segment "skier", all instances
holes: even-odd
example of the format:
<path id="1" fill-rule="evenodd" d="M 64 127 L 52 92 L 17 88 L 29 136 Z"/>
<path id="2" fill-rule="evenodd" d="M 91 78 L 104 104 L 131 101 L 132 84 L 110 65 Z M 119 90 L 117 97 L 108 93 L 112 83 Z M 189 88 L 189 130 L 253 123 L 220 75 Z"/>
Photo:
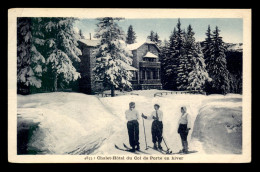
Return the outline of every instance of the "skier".
<path id="1" fill-rule="evenodd" d="M 156 148 L 162 149 L 161 145 L 162 139 L 163 125 L 162 121 L 163 115 L 163 113 L 160 109 L 159 111 L 160 106 L 157 104 L 155 104 L 154 107 L 155 111 L 152 112 L 151 116 L 146 116 L 142 114 L 142 117 L 146 119 L 152 119 L 154 120 L 152 124 L 152 141 L 154 144 L 154 149 L 158 149 Z M 156 142 L 158 142 L 158 146 L 157 148 Z"/>
<path id="2" fill-rule="evenodd" d="M 126 118 L 128 122 L 127 121 L 127 126 L 129 138 L 129 142 L 131 147 L 132 147 L 131 151 L 135 152 L 135 150 L 140 150 L 139 141 L 139 125 L 138 121 L 139 117 L 139 114 L 137 110 L 135 110 L 135 104 L 134 102 L 130 102 L 129 105 L 129 110 L 126 110 L 125 115 Z"/>
<path id="3" fill-rule="evenodd" d="M 182 114 L 178 123 L 179 125 L 178 130 L 178 134 L 179 132 L 181 138 L 183 149 L 179 152 L 188 153 L 188 144 L 187 139 L 188 133 L 191 128 L 191 121 L 190 116 L 187 112 L 187 110 L 185 106 L 184 106 L 182 107 L 181 108 L 181 112 Z"/>

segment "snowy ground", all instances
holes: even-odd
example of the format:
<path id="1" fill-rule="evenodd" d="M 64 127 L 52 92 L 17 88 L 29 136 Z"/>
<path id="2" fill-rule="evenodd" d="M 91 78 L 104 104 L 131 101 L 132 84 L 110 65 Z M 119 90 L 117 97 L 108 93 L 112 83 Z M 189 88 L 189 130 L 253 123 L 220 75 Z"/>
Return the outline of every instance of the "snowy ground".
<path id="1" fill-rule="evenodd" d="M 212 95 L 208 96 L 202 95 L 177 94 L 165 95 L 162 97 L 154 97 L 154 93 L 165 90 L 144 90 L 142 91 L 133 91 L 136 95 L 123 95 L 115 97 L 101 97 L 87 95 L 76 93 L 48 93 L 25 96 L 18 95 L 18 125 L 25 122 L 30 123 L 34 122 L 39 125 L 32 135 L 28 147 L 30 149 L 40 150 L 45 154 L 117 154 L 132 154 L 130 153 L 121 151 L 114 148 L 115 144 L 122 147 L 123 143 L 129 145 L 124 111 L 128 108 L 129 102 L 134 101 L 136 104 L 136 108 L 140 114 L 150 115 L 153 110 L 153 104 L 159 103 L 164 114 L 163 123 L 164 124 L 163 135 L 168 146 L 174 152 L 181 150 L 181 144 L 180 137 L 177 132 L 177 123 L 180 116 L 180 106 L 186 106 L 188 111 L 192 118 L 192 123 L 194 123 L 197 115 L 204 116 L 211 113 L 212 108 L 220 107 L 220 113 L 221 109 L 228 108 L 232 111 L 241 109 L 242 105 L 242 95 L 229 94 L 225 96 L 219 95 Z M 207 138 L 207 144 L 205 144 L 204 136 L 207 132 L 202 133 L 198 132 L 198 127 L 195 128 L 197 134 L 191 138 L 193 131 L 193 126 L 188 138 L 190 150 L 196 150 L 200 153 L 213 153 L 218 147 L 214 146 L 210 147 L 210 137 Z M 148 145 L 152 146 L 151 131 L 151 125 L 152 121 L 146 120 L 144 121 Z M 141 150 L 145 148 L 145 142 L 142 118 L 139 122 Z M 208 120 L 196 121 L 196 125 L 201 125 Z M 221 113 L 223 117 L 221 119 L 225 122 L 225 115 L 231 113 Z M 161 154 L 152 150 L 147 150 L 151 154 Z M 165 148 L 164 144 L 161 145 Z"/>

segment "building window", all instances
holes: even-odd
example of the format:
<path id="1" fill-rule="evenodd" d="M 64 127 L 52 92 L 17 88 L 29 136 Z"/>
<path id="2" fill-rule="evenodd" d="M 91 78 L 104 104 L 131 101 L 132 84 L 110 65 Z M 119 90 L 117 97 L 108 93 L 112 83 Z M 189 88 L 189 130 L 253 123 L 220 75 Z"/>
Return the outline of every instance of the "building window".
<path id="1" fill-rule="evenodd" d="M 143 70 L 141 71 L 142 77 L 143 81 L 145 78 L 145 71 Z"/>
<path id="2" fill-rule="evenodd" d="M 151 72 L 149 71 L 147 71 L 147 79 L 151 79 Z"/>
<path id="3" fill-rule="evenodd" d="M 154 70 L 153 73 L 153 79 L 158 79 L 158 71 Z"/>

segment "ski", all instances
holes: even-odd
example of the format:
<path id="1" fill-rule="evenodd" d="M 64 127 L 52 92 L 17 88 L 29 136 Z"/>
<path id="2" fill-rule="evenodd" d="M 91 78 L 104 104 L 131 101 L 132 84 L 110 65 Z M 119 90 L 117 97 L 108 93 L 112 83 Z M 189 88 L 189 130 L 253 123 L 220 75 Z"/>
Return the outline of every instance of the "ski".
<path id="1" fill-rule="evenodd" d="M 162 150 L 158 149 L 154 149 L 153 147 L 149 146 L 148 147 L 150 148 L 161 153 L 165 155 L 167 154 L 167 151 L 160 149 Z"/>
<path id="2" fill-rule="evenodd" d="M 186 154 L 197 153 L 199 151 L 189 151 L 186 153 L 185 153 L 181 151 L 180 151 L 175 154 L 185 155 Z"/>
<path id="3" fill-rule="evenodd" d="M 119 150 L 129 152 L 135 154 L 140 154 L 137 152 L 130 151 L 130 149 L 124 149 L 120 148 L 116 145 L 115 144 L 115 148 Z"/>
<path id="4" fill-rule="evenodd" d="M 135 150 L 137 151 L 144 154 L 149 154 L 149 153 L 139 150 Z M 127 149 L 132 149 L 130 148 L 125 144 L 123 142 L 123 146 Z"/>

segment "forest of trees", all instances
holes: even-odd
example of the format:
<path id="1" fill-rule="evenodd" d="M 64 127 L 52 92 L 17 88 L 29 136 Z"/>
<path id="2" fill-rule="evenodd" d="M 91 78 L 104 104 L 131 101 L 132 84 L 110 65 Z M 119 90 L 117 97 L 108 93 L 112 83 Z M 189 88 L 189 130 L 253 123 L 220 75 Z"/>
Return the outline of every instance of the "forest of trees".
<path id="1" fill-rule="evenodd" d="M 206 34 L 205 42 L 195 42 L 194 33 L 191 25 L 188 26 L 186 30 L 182 29 L 180 19 L 179 19 L 177 24 L 170 36 L 169 41 L 164 41 L 163 45 L 161 48 L 160 58 L 162 67 L 162 83 L 164 89 L 173 90 L 188 90 L 192 91 L 205 92 L 208 94 L 242 93 L 242 53 L 238 53 L 227 51 L 225 44 L 222 39 L 219 28 L 217 26 L 212 33 L 209 25 Z"/>
<path id="2" fill-rule="evenodd" d="M 205 39 L 202 43 L 195 40 L 195 32 L 190 24 L 186 29 L 182 28 L 180 19 L 179 19 L 168 40 L 161 41 L 157 32 L 151 31 L 147 38 L 156 43 L 160 49 L 159 57 L 161 62 L 161 80 L 163 85 L 163 89 L 172 90 L 187 90 L 207 93 L 212 94 L 242 93 L 242 52 L 228 51 L 222 39 L 220 30 L 217 26 L 212 31 L 210 25 L 205 32 Z M 79 57 L 82 53 L 78 47 L 77 41 L 84 38 L 82 30 L 77 33 L 73 30 L 73 25 L 75 18 L 45 18 L 18 18 L 17 23 L 17 79 L 18 93 L 32 93 L 38 90 L 55 91 L 59 88 L 71 87 L 80 77 L 80 73 L 74 68 L 81 62 Z M 114 89 L 131 89 L 131 84 L 129 81 L 133 74 L 126 70 L 124 66 L 131 65 L 132 61 L 132 53 L 127 49 L 126 44 L 131 44 L 136 43 L 136 34 L 132 25 L 129 25 L 126 35 L 116 22 L 123 19 L 107 17 L 97 19 L 98 22 L 96 31 L 95 38 L 100 39 L 100 45 L 94 51 L 97 61 L 94 71 L 97 79 L 102 79 L 104 86 L 111 88 L 111 95 L 114 95 Z"/>

